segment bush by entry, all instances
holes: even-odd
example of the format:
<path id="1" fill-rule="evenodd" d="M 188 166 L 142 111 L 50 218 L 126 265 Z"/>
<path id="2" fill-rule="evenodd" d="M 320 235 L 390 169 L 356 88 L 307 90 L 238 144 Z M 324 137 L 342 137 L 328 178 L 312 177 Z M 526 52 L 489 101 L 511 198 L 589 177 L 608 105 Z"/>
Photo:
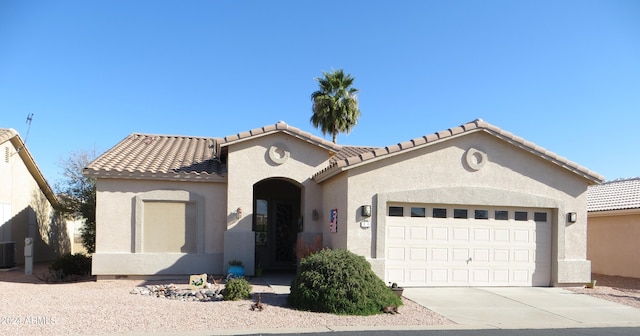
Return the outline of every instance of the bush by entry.
<path id="1" fill-rule="evenodd" d="M 371 315 L 380 313 L 387 307 L 397 307 L 402 305 L 402 300 L 372 271 L 371 266 L 365 258 L 343 249 L 334 250 L 324 249 L 301 260 L 298 274 L 291 284 L 291 292 L 288 299 L 291 306 L 297 309 L 302 310 L 348 315 Z"/>

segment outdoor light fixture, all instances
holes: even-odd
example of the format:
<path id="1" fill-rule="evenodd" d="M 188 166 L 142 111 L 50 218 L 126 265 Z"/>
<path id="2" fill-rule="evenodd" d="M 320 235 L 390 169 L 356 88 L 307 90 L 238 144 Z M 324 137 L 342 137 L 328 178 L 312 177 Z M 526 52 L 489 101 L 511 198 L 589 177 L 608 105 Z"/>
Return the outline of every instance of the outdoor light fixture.
<path id="1" fill-rule="evenodd" d="M 238 207 L 236 211 L 236 219 L 240 219 L 242 215 L 243 210 L 242 209 L 241 207 Z"/>
<path id="2" fill-rule="evenodd" d="M 371 205 L 363 205 L 361 208 L 361 216 L 364 217 L 370 217 L 371 215 Z"/>
<path id="3" fill-rule="evenodd" d="M 315 209 L 313 209 L 312 214 L 312 220 L 317 221 L 319 217 L 318 211 Z"/>
<path id="4" fill-rule="evenodd" d="M 567 218 L 568 222 L 573 223 L 575 223 L 577 220 L 577 213 L 575 212 L 570 212 L 568 213 L 567 214 Z"/>

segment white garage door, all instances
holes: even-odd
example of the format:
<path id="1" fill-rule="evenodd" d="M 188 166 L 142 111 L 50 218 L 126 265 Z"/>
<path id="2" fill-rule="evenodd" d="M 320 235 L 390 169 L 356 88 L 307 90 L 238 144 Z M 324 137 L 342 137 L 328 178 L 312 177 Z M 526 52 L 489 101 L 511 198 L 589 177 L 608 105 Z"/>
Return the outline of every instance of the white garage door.
<path id="1" fill-rule="evenodd" d="M 395 282 L 402 286 L 549 286 L 551 275 L 551 210 L 527 208 L 522 209 L 477 207 L 399 204 L 390 204 L 387 209 L 386 226 L 386 281 Z"/>

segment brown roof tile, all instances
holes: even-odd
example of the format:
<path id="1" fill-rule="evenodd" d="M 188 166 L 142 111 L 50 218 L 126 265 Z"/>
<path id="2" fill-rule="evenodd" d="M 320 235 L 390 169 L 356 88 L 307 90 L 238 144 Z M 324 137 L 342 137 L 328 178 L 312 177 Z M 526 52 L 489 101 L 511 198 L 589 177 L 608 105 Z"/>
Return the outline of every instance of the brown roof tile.
<path id="1" fill-rule="evenodd" d="M 313 135 L 307 132 L 304 132 L 297 128 L 289 125 L 282 121 L 280 121 L 274 125 L 270 125 L 254 129 L 248 132 L 244 132 L 218 139 L 218 147 L 227 146 L 233 143 L 250 139 L 254 137 L 276 132 L 283 132 L 307 142 L 323 147 L 337 153 L 342 149 L 342 146 Z"/>
<path id="2" fill-rule="evenodd" d="M 587 203 L 587 210 L 590 212 L 615 210 L 640 209 L 640 177 L 624 179 L 610 181 L 597 185 L 590 186 L 588 190 Z"/>
<path id="3" fill-rule="evenodd" d="M 135 133 L 130 135 L 88 165 L 84 170 L 85 174 L 94 175 L 139 178 L 149 177 L 162 178 L 190 178 L 207 179 L 211 177 L 221 177 L 225 172 L 225 168 L 214 155 L 215 139 L 211 138 L 142 134 Z"/>
<path id="4" fill-rule="evenodd" d="M 411 150 L 467 132 L 485 131 L 512 144 L 541 157 L 584 177 L 594 183 L 600 183 L 604 178 L 600 175 L 576 164 L 529 141 L 517 136 L 510 132 L 503 130 L 480 119 L 476 119 L 463 125 L 446 130 L 441 131 L 394 145 L 374 150 L 374 157 L 377 158 L 396 153 Z M 346 158 L 342 160 L 338 160 L 330 166 L 315 174 L 313 178 L 319 181 L 334 175 L 340 171 L 347 169 L 351 165 L 372 160 L 373 157 L 366 156 L 357 161 Z"/>

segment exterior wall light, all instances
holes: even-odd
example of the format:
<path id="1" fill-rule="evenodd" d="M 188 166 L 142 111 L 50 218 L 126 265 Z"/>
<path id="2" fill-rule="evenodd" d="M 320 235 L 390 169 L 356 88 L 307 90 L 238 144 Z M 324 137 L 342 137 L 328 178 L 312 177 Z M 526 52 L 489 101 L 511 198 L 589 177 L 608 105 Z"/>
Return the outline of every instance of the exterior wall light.
<path id="1" fill-rule="evenodd" d="M 371 217 L 371 205 L 363 205 L 361 208 L 361 216 L 364 217 Z"/>
<path id="2" fill-rule="evenodd" d="M 569 223 L 573 223 L 577 222 L 577 213 L 575 212 L 571 212 L 567 213 L 567 220 Z"/>
<path id="3" fill-rule="evenodd" d="M 236 211 L 236 219 L 240 219 L 242 217 L 242 213 L 243 211 L 241 207 L 238 207 Z"/>
<path id="4" fill-rule="evenodd" d="M 315 209 L 313 209 L 312 214 L 312 220 L 317 221 L 319 219 L 319 215 L 317 210 Z"/>

